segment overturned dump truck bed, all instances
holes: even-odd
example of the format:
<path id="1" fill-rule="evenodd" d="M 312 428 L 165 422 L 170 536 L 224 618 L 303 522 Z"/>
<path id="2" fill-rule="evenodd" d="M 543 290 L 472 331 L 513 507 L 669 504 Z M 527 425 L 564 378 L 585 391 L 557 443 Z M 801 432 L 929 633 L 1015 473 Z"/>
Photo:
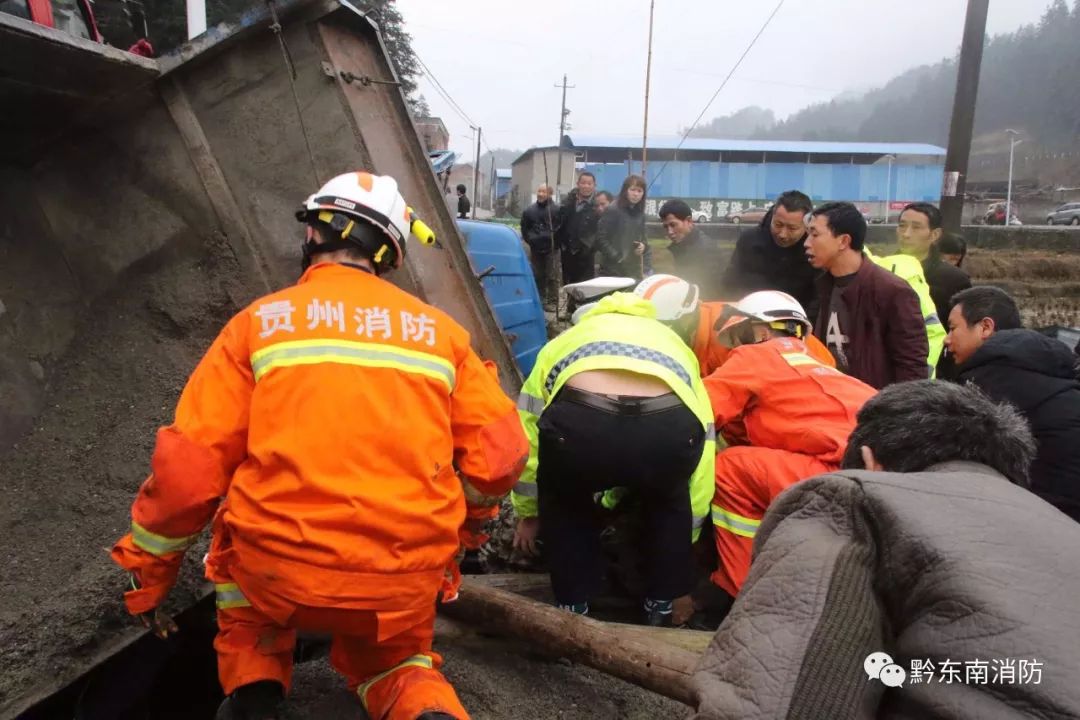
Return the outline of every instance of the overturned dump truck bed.
<path id="1" fill-rule="evenodd" d="M 234 26 L 214 29 L 169 57 L 149 61 L 0 13 L 0 385 L 0 719 L 17 715 L 140 636 L 120 605 L 125 576 L 108 561 L 108 548 L 126 529 L 131 500 L 146 474 L 155 429 L 168 422 L 186 377 L 226 319 L 260 294 L 294 281 L 298 274 L 300 232 L 292 213 L 314 188 L 337 173 L 362 168 L 397 177 L 404 196 L 444 241 L 442 251 L 414 245 L 395 281 L 453 315 L 469 330 L 479 354 L 497 361 L 506 391 L 514 392 L 521 378 L 462 247 L 374 26 L 354 10 L 334 2 L 275 2 L 281 33 L 275 34 L 268 6 L 260 5 Z M 174 612 L 192 607 L 205 593 L 199 565 L 205 541 L 193 550 L 171 601 Z"/>

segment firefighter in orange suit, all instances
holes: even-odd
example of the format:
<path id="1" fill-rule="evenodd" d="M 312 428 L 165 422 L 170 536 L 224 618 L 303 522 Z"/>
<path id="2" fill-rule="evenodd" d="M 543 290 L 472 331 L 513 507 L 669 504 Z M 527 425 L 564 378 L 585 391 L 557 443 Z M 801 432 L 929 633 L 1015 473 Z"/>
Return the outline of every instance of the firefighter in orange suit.
<path id="1" fill-rule="evenodd" d="M 700 318 L 692 342 L 693 351 L 698 358 L 702 377 L 706 377 L 711 374 L 725 362 L 731 352 L 731 348 L 719 342 L 717 331 L 726 323 L 734 304 L 719 302 L 701 302 L 699 308 Z M 835 360 L 825 345 L 812 334 L 803 339 L 810 356 L 830 367 L 835 367 Z"/>
<path id="2" fill-rule="evenodd" d="M 290 681 L 296 630 L 332 634 L 331 664 L 343 674 L 371 718 L 380 720 L 465 719 L 469 716 L 439 669 L 442 660 L 432 649 L 436 599 L 447 568 L 452 567 L 469 504 L 491 507 L 515 482 L 529 453 L 513 402 L 503 394 L 492 371 L 473 352 L 467 332 L 450 317 L 380 278 L 401 265 L 409 232 L 430 242 L 435 238 L 404 203 L 393 178 L 356 172 L 336 177 L 309 198 L 297 216 L 306 226 L 303 274 L 297 285 L 260 299 L 231 319 L 195 370 L 179 400 L 174 424 L 159 431 L 150 474 L 133 502 L 131 531 L 114 546 L 111 557 L 133 575 L 126 607 L 162 636 L 176 627 L 159 608 L 176 579 L 184 551 L 212 521 L 212 540 L 205 573 L 216 584 L 219 630 L 215 643 L 225 699 L 217 718 L 260 720 L 277 717 Z"/>
<path id="3" fill-rule="evenodd" d="M 741 299 L 719 334 L 719 342 L 732 349 L 725 363 L 704 380 L 713 410 L 716 428 L 726 436 L 730 446 L 718 454 L 712 516 L 719 558 L 718 568 L 712 575 L 713 582 L 733 597 L 738 593 L 750 569 L 753 538 L 770 503 L 779 493 L 800 480 L 838 469 L 859 409 L 876 390 L 812 357 L 803 339 L 810 336 L 811 326 L 801 305 L 791 296 L 777 291 L 760 291 Z"/>

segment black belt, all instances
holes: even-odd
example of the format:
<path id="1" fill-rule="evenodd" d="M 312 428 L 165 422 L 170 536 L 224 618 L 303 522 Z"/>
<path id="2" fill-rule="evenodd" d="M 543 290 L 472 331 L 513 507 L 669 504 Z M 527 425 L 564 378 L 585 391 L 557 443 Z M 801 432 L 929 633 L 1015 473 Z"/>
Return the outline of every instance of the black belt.
<path id="1" fill-rule="evenodd" d="M 650 397 L 599 394 L 571 387 L 564 387 L 558 395 L 558 399 L 576 403 L 614 414 L 634 416 L 650 414 L 685 406 L 677 394 L 671 393 Z"/>

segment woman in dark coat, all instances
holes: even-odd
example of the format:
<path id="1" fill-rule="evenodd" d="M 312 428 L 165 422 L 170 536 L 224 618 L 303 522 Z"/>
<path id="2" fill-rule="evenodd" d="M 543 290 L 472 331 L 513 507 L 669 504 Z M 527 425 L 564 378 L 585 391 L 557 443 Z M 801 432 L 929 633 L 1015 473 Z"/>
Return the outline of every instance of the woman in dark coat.
<path id="1" fill-rule="evenodd" d="M 616 200 L 600 217 L 595 244 L 600 266 L 600 275 L 632 278 L 640 280 L 644 275 L 651 274 L 651 253 L 646 239 L 644 210 L 645 204 L 646 186 L 644 178 L 638 175 L 630 175 L 625 180 Z"/>

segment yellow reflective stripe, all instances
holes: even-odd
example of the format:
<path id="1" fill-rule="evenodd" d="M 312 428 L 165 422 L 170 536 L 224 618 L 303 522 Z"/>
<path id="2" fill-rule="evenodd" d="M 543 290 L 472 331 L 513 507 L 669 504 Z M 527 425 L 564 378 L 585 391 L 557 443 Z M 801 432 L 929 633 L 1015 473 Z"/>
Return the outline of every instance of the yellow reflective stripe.
<path id="1" fill-rule="evenodd" d="M 808 355 L 801 353 L 782 353 L 781 355 L 786 362 L 792 366 L 821 365 L 821 363 Z"/>
<path id="2" fill-rule="evenodd" d="M 198 533 L 189 536 L 173 538 L 156 534 L 151 532 L 137 523 L 133 520 L 131 524 L 131 533 L 135 545 L 155 556 L 160 556 L 170 553 L 182 551 L 191 545 L 198 536 Z"/>
<path id="3" fill-rule="evenodd" d="M 422 375 L 444 382 L 452 391 L 455 383 L 455 368 L 449 361 L 436 355 L 383 344 L 338 340 L 319 339 L 276 343 L 253 353 L 250 358 L 255 380 L 260 380 L 266 373 L 275 368 L 326 363 L 336 363 L 370 367 L 390 368 Z"/>
<path id="4" fill-rule="evenodd" d="M 722 528 L 734 534 L 744 537 L 753 538 L 761 522 L 760 520 L 742 516 L 727 510 L 719 505 L 712 504 L 712 518 L 714 526 Z"/>
<path id="5" fill-rule="evenodd" d="M 246 598 L 243 593 L 235 583 L 224 583 L 220 584 L 215 584 L 216 602 L 217 609 L 225 609 L 241 607 L 251 607 L 250 603 Z"/>
<path id="6" fill-rule="evenodd" d="M 366 697 L 368 692 L 373 685 L 393 673 L 406 667 L 421 667 L 427 669 L 433 669 L 433 664 L 431 658 L 426 655 L 414 655 L 395 666 L 375 676 L 361 685 L 356 689 L 365 711 L 369 710 L 368 709 Z"/>

